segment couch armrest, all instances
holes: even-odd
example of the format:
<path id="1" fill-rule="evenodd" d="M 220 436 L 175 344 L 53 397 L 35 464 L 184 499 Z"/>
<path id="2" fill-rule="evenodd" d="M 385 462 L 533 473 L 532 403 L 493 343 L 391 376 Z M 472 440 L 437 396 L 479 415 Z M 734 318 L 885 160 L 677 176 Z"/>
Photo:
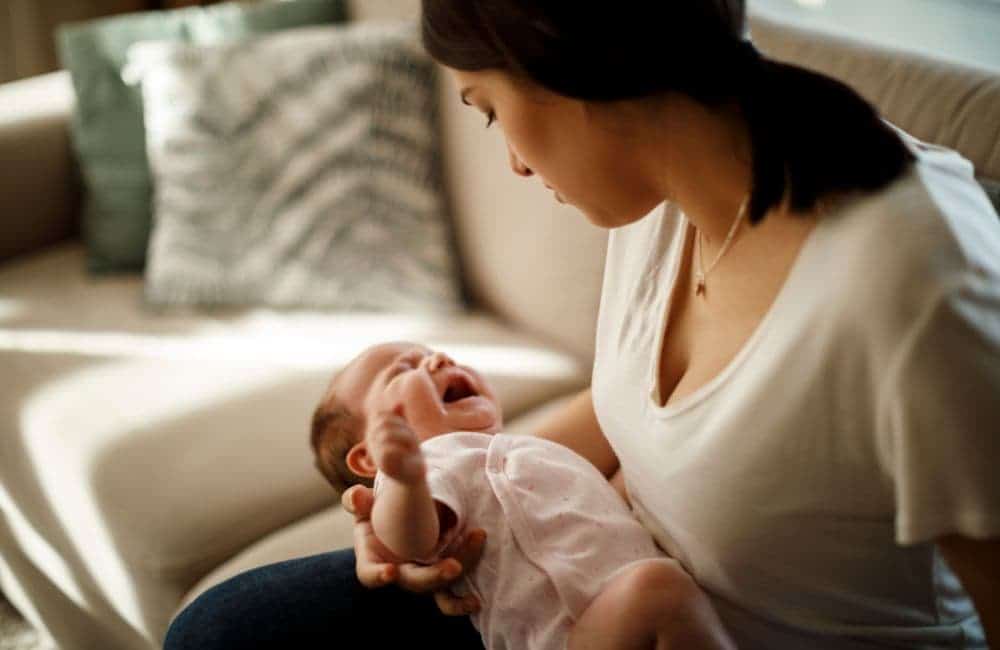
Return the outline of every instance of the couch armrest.
<path id="1" fill-rule="evenodd" d="M 80 182 L 70 142 L 69 123 L 74 104 L 74 96 L 68 73 L 58 72 L 0 85 L 0 261 L 22 253 L 28 252 L 66 238 L 77 232 L 80 190 Z"/>

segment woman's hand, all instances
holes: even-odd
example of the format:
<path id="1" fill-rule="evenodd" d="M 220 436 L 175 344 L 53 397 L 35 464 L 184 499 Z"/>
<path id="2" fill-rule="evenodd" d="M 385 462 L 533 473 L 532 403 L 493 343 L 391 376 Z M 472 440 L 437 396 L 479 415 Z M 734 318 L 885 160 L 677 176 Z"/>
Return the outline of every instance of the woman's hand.
<path id="1" fill-rule="evenodd" d="M 372 588 L 395 582 L 402 588 L 412 592 L 424 592 L 433 591 L 435 600 L 440 610 L 447 615 L 465 615 L 478 611 L 480 604 L 475 596 L 470 594 L 460 598 L 450 592 L 449 587 L 464 571 L 470 571 L 480 559 L 485 541 L 485 530 L 474 529 L 467 532 L 456 554 L 433 565 L 424 566 L 413 563 L 397 563 L 391 552 L 380 543 L 373 532 L 370 520 L 371 509 L 374 501 L 371 489 L 358 485 L 350 488 L 342 494 L 343 507 L 355 516 L 354 531 L 354 545 L 356 556 L 356 570 L 359 581 L 367 587 Z"/>

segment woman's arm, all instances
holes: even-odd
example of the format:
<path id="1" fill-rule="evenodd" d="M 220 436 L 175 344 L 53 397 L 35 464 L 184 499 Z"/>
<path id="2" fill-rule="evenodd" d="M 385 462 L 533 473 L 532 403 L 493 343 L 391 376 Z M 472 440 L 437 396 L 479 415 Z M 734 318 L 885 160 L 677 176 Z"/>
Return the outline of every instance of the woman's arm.
<path id="1" fill-rule="evenodd" d="M 586 458 L 610 480 L 615 474 L 619 467 L 618 459 L 604 435 L 594 411 L 591 388 L 589 387 L 579 393 L 562 409 L 552 415 L 537 428 L 535 435 L 560 443 Z"/>
<path id="2" fill-rule="evenodd" d="M 957 535 L 951 535 L 938 539 L 937 543 L 948 564 L 961 581 L 963 586 L 973 600 L 983 625 L 989 647 L 1000 647 L 1000 596 L 997 592 L 997 587 L 1000 583 L 1000 539 L 977 540 Z"/>

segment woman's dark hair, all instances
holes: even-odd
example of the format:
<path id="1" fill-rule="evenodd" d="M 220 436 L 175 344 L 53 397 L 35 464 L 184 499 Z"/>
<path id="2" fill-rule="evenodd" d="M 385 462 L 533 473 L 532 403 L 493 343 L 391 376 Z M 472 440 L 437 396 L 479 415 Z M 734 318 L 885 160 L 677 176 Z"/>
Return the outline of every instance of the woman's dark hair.
<path id="1" fill-rule="evenodd" d="M 850 87 L 830 77 L 762 56 L 745 37 L 745 8 L 743 0 L 639 0 L 605 3 L 558 0 L 422 0 L 422 36 L 425 50 L 440 63 L 458 70 L 502 69 L 528 79 L 559 95 L 594 102 L 634 99 L 679 92 L 710 108 L 735 101 L 747 121 L 752 153 L 752 184 L 748 216 L 756 224 L 788 195 L 790 208 L 807 212 L 829 194 L 880 189 L 898 177 L 914 159 L 899 137 L 880 117 L 876 109 Z"/>

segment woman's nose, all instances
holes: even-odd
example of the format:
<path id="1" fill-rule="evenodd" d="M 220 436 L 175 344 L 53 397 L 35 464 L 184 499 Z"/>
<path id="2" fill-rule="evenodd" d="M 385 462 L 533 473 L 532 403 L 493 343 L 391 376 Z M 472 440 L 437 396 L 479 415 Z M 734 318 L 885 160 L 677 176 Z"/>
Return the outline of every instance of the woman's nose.
<path id="1" fill-rule="evenodd" d="M 514 173 L 520 176 L 528 177 L 533 175 L 533 171 L 522 162 L 510 146 L 508 145 L 509 158 L 510 166 Z"/>

